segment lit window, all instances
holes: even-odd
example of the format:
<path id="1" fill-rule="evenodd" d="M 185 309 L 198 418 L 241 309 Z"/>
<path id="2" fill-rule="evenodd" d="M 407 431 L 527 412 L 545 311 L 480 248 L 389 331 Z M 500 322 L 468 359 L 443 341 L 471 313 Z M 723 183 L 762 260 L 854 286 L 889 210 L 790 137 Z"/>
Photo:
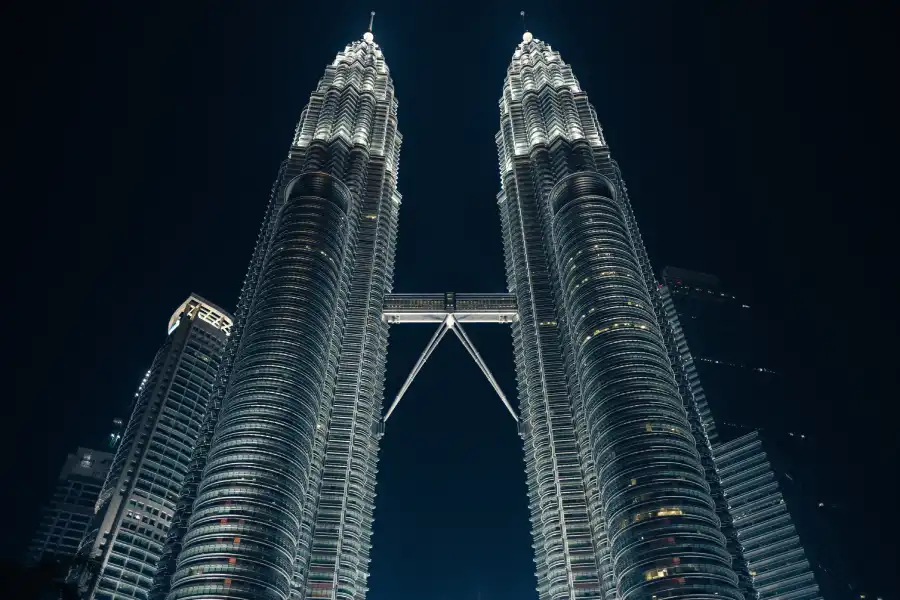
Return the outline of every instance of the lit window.
<path id="1" fill-rule="evenodd" d="M 682 509 L 675 507 L 670 508 L 662 508 L 655 514 L 658 516 L 667 516 L 684 515 Z"/>
<path id="2" fill-rule="evenodd" d="M 668 575 L 668 570 L 664 568 L 662 569 L 652 569 L 645 572 L 645 580 L 649 581 L 657 579 L 664 577 Z"/>

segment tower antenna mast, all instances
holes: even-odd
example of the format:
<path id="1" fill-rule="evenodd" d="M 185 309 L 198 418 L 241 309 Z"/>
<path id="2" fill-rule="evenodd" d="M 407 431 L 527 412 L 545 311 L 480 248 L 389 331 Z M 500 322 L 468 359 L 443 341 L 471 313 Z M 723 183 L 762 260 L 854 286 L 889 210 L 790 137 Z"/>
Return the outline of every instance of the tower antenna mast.
<path id="1" fill-rule="evenodd" d="M 370 16 L 370 21 L 369 25 L 368 30 L 364 33 L 363 38 L 366 42 L 370 44 L 374 42 L 373 26 L 375 11 L 371 11 Z"/>
<path id="2" fill-rule="evenodd" d="M 523 36 L 523 43 L 529 43 L 533 40 L 533 36 L 528 30 L 525 25 L 525 12 L 524 10 L 520 12 L 521 20 L 522 18 Z"/>

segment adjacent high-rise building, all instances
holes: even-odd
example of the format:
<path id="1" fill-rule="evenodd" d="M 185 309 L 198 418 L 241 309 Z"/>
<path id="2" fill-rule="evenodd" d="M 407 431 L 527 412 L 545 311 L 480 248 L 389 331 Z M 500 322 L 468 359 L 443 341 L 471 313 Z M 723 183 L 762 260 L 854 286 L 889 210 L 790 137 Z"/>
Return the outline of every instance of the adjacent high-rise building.
<path id="1" fill-rule="evenodd" d="M 792 507 L 807 518 L 815 501 L 800 490 L 790 472 L 805 479 L 814 479 L 815 465 L 796 451 L 789 456 L 775 436 L 766 436 L 737 423 L 749 421 L 755 424 L 762 415 L 772 414 L 785 397 L 780 375 L 762 363 L 767 356 L 765 326 L 753 318 L 750 306 L 726 291 L 715 276 L 667 266 L 663 271 L 659 297 L 672 340 L 672 358 L 688 409 L 696 414 L 698 437 L 708 439 L 711 461 L 710 479 L 743 590 L 750 599 L 787 598 L 794 600 L 812 600 L 821 596 L 813 571 L 817 566 L 820 576 L 829 574 L 822 553 L 832 542 L 815 518 L 806 520 L 805 538 L 818 557 L 811 563 L 797 533 L 782 486 L 787 483 L 792 489 Z M 725 417 L 721 437 L 710 413 Z M 806 434 L 786 432 L 802 444 Z"/>
<path id="2" fill-rule="evenodd" d="M 669 266 L 662 270 L 661 282 L 667 289 L 683 330 L 692 350 L 694 364 L 708 397 L 712 399 L 712 407 L 720 426 L 742 425 L 749 428 L 770 426 L 775 423 L 760 422 L 769 415 L 780 414 L 777 409 L 784 406 L 785 394 L 783 378 L 779 372 L 780 368 L 770 363 L 771 352 L 767 346 L 766 325 L 746 302 L 724 287 L 718 278 L 712 275 Z"/>
<path id="3" fill-rule="evenodd" d="M 742 577 L 742 586 L 749 598 L 763 600 L 789 598 L 793 600 L 821 600 L 818 585 L 795 528 L 774 472 L 757 433 L 755 432 L 713 447 L 713 456 L 726 510 L 723 514 L 723 521 L 727 521 L 736 568 Z"/>
<path id="4" fill-rule="evenodd" d="M 46 562 L 70 563 L 74 557 L 94 515 L 94 509 L 113 459 L 113 454 L 79 447 L 76 453 L 69 454 L 61 471 L 51 500 L 42 511 L 39 527 L 28 548 L 26 562 L 31 565 Z"/>
<path id="5" fill-rule="evenodd" d="M 96 503 L 96 513 L 80 547 L 81 564 L 73 574 L 85 598 L 91 600 L 146 599 L 194 446 L 199 436 L 225 343 L 231 331 L 232 319 L 226 312 L 196 295 L 192 295 L 173 312 L 168 324 L 168 335 L 135 393 L 131 416 L 123 433 L 120 420 L 109 441 L 117 450 Z"/>

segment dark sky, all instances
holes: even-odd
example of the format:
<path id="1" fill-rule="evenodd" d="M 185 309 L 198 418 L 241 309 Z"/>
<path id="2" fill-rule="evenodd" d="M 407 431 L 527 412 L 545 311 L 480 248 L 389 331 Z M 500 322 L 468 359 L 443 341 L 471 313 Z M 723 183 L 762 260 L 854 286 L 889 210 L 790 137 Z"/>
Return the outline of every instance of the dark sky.
<path id="1" fill-rule="evenodd" d="M 871 590 L 895 588 L 897 519 L 897 430 L 889 415 L 897 399 L 895 220 L 889 216 L 896 195 L 894 53 L 887 3 L 730 1 L 454 2 L 396 2 L 76 2 L 3 7 L 4 152 L 2 241 L 6 278 L 6 392 L 3 556 L 20 558 L 67 451 L 102 440 L 112 417 L 121 416 L 163 336 L 169 315 L 191 291 L 233 308 L 271 185 L 308 95 L 335 53 L 363 33 L 370 8 L 378 11 L 375 30 L 396 82 L 403 144 L 399 185 L 402 196 L 395 291 L 505 291 L 496 195 L 499 185 L 494 139 L 504 73 L 521 33 L 518 11 L 526 8 L 530 30 L 562 52 L 595 106 L 614 154 L 622 167 L 654 266 L 669 264 L 712 272 L 766 316 L 774 340 L 772 362 L 788 375 L 789 400 L 776 420 L 814 434 L 852 527 L 846 539 Z M 455 339 L 446 338 L 392 418 L 381 450 L 370 600 L 477 598 L 488 600 L 536 599 L 522 460 L 513 422 Z M 392 331 L 387 393 L 390 401 L 432 331 L 411 326 Z M 511 342 L 503 326 L 471 327 L 471 334 L 508 394 L 514 396 Z"/>

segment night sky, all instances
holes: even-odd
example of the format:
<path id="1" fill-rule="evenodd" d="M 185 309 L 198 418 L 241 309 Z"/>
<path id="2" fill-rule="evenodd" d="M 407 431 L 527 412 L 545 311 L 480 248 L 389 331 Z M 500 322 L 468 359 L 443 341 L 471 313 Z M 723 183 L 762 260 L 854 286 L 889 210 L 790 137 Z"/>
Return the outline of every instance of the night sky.
<path id="1" fill-rule="evenodd" d="M 233 309 L 277 169 L 309 94 L 336 52 L 363 33 L 374 8 L 376 40 L 385 52 L 399 98 L 401 214 L 394 290 L 400 292 L 502 292 L 506 288 L 496 196 L 500 185 L 494 141 L 503 77 L 522 30 L 518 11 L 525 8 L 530 31 L 562 52 L 591 99 L 626 179 L 651 261 L 714 273 L 767 320 L 772 341 L 771 364 L 785 374 L 789 393 L 783 412 L 759 420 L 815 435 L 846 543 L 867 588 L 891 597 L 896 570 L 897 428 L 888 416 L 897 400 L 895 224 L 889 208 L 896 198 L 894 41 L 888 39 L 888 4 L 760 1 L 421 2 L 396 0 L 379 2 L 79 2 L 3 8 L 4 116 L 3 237 L 6 368 L 2 558 L 20 559 L 67 452 L 102 442 L 113 417 L 126 417 L 130 398 L 164 336 L 169 316 L 191 291 Z M 448 336 L 419 376 L 388 425 L 380 460 L 370 599 L 536 599 L 522 457 L 513 421 L 458 341 Z M 386 402 L 392 400 L 433 329 L 409 325 L 391 330 Z M 469 326 L 470 334 L 507 394 L 515 397 L 511 340 L 505 326 Z"/>

